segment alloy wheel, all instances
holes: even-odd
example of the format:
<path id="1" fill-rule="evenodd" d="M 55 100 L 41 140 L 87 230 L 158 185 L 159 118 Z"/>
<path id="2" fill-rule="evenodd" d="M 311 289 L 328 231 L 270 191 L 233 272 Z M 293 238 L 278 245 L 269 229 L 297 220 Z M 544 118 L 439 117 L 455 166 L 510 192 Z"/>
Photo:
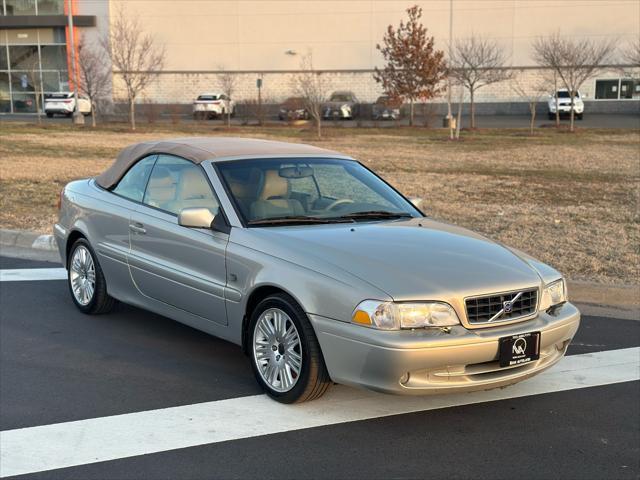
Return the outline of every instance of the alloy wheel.
<path id="1" fill-rule="evenodd" d="M 278 392 L 288 392 L 295 386 L 301 374 L 302 362 L 302 345 L 298 331 L 294 323 L 287 313 L 277 308 L 271 308 L 264 311 L 257 320 L 253 335 L 253 356 L 260 376 L 269 387 Z"/>
<path id="2" fill-rule="evenodd" d="M 80 305 L 85 306 L 89 304 L 93 298 L 95 290 L 96 280 L 95 265 L 91 254 L 85 246 L 80 245 L 74 250 L 70 264 L 70 279 L 72 291 L 75 299 Z"/>

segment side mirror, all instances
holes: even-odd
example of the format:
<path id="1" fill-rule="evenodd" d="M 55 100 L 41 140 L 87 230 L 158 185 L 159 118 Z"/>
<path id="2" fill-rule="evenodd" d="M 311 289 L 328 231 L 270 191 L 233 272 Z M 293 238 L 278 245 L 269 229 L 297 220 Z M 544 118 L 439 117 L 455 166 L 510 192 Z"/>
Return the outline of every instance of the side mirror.
<path id="1" fill-rule="evenodd" d="M 178 224 L 185 227 L 196 228 L 204 228 L 211 229 L 215 216 L 209 209 L 197 207 L 198 208 L 186 208 L 181 210 L 178 217 Z"/>
<path id="2" fill-rule="evenodd" d="M 419 197 L 408 197 L 408 199 L 417 209 L 422 210 L 423 199 Z"/>

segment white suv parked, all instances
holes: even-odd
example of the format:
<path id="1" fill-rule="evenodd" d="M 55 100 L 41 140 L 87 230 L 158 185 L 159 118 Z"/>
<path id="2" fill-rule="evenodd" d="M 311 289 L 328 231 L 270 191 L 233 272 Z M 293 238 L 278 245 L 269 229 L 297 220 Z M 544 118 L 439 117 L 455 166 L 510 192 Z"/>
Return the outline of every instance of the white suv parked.
<path id="1" fill-rule="evenodd" d="M 73 113 L 76 107 L 75 102 L 74 93 L 66 92 L 61 92 L 57 93 L 45 94 L 44 105 L 44 111 L 47 117 L 52 118 L 56 113 L 70 117 Z M 85 116 L 91 114 L 91 104 L 90 100 L 84 97 L 79 97 L 78 100 L 79 111 Z"/>
<path id="2" fill-rule="evenodd" d="M 569 92 L 567 89 L 559 89 L 556 93 L 558 101 L 558 108 L 560 115 L 566 114 L 569 115 L 571 111 L 571 100 Z M 583 119 L 584 105 L 580 92 L 576 92 L 574 99 L 574 110 L 575 116 L 579 119 Z M 556 114 L 556 98 L 552 93 L 548 100 L 548 113 L 549 119 L 553 119 Z"/>
<path id="3" fill-rule="evenodd" d="M 227 114 L 227 112 L 234 116 L 235 102 L 226 95 L 221 93 L 202 93 L 193 103 L 193 114 L 195 119 L 201 119 L 212 118 Z"/>

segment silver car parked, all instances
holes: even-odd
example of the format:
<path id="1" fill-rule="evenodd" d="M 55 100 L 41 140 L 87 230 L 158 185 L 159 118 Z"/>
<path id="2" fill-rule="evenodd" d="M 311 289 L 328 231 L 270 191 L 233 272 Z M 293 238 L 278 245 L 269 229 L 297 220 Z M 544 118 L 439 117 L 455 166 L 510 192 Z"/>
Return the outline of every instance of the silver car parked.
<path id="1" fill-rule="evenodd" d="M 562 358 L 579 325 L 580 313 L 567 300 L 566 283 L 556 270 L 524 254 L 462 228 L 429 219 L 381 178 L 348 156 L 310 146 L 258 140 L 223 138 L 193 138 L 137 144 L 125 149 L 109 169 L 96 178 L 71 182 L 62 191 L 60 217 L 53 230 L 68 272 L 71 298 L 79 309 L 87 314 L 107 313 L 117 300 L 153 311 L 242 346 L 251 359 L 255 376 L 269 396 L 286 403 L 315 399 L 325 392 L 332 381 L 387 392 L 413 394 L 485 389 L 512 384 L 548 368 Z"/>

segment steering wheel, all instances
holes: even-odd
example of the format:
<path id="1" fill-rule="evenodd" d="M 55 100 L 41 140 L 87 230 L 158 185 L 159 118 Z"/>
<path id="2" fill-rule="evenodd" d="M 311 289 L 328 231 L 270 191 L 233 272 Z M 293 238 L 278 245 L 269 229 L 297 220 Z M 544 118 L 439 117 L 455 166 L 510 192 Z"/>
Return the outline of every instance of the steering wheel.
<path id="1" fill-rule="evenodd" d="M 338 206 L 346 204 L 353 204 L 354 202 L 353 200 L 349 199 L 338 199 L 333 202 L 328 206 L 326 208 L 327 211 L 335 209 Z"/>

